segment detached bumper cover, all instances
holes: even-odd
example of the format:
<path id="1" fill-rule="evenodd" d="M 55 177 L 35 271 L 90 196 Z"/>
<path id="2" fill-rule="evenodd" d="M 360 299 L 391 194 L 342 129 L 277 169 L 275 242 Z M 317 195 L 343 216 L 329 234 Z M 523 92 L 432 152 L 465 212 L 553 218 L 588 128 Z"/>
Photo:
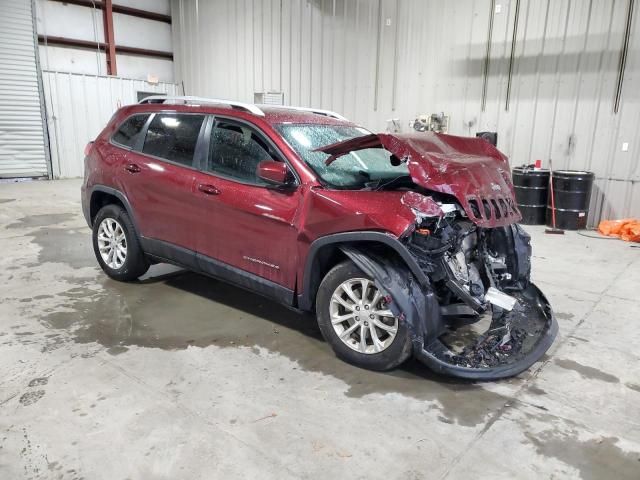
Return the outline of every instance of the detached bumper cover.
<path id="1" fill-rule="evenodd" d="M 423 363 L 436 372 L 461 378 L 476 380 L 492 380 L 514 376 L 528 369 L 543 356 L 553 343 L 559 330 L 557 320 L 544 294 L 535 285 L 531 284 L 524 290 L 516 294 L 519 304 L 513 311 L 501 316 L 494 317 L 490 329 L 496 332 L 495 337 L 485 336 L 484 342 L 468 350 L 463 355 L 454 354 L 438 338 L 426 346 L 414 341 L 414 355 Z M 511 339 L 501 345 L 506 324 L 511 332 Z"/>

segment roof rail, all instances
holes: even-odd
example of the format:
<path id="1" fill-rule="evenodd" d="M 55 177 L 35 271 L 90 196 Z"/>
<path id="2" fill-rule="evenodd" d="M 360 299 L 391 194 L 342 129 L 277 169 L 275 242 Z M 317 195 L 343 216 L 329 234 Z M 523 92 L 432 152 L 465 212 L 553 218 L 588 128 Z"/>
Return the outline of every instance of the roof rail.
<path id="1" fill-rule="evenodd" d="M 139 104 L 159 103 L 176 102 L 183 102 L 186 104 L 214 104 L 227 105 L 243 109 L 258 116 L 264 116 L 264 112 L 260 108 L 253 104 L 229 100 L 217 99 L 193 96 L 176 96 L 155 95 L 149 96 L 140 101 Z"/>
<path id="2" fill-rule="evenodd" d="M 193 96 L 176 96 L 154 95 L 143 98 L 139 103 L 140 104 L 178 102 L 183 102 L 186 104 L 214 104 L 227 105 L 243 109 L 258 116 L 265 116 L 264 112 L 260 107 L 262 106 L 270 108 L 288 109 L 298 111 L 303 111 L 335 118 L 341 120 L 347 120 L 344 116 L 332 111 L 320 109 L 303 107 L 265 104 L 259 105 L 229 100 L 209 98 Z"/>
<path id="3" fill-rule="evenodd" d="M 262 106 L 272 108 L 277 108 L 294 110 L 299 111 L 305 111 L 338 119 L 348 121 L 348 119 L 341 115 L 335 112 L 327 110 L 313 108 L 292 106 L 278 105 L 264 104 L 258 106 Z"/>

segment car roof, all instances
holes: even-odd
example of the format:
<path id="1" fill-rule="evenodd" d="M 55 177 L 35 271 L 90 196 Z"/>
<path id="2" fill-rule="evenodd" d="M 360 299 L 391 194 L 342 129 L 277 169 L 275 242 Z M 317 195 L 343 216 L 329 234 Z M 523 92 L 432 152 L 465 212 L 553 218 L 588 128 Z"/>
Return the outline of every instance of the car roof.
<path id="1" fill-rule="evenodd" d="M 336 118 L 325 114 L 321 114 L 310 111 L 277 106 L 260 105 L 260 109 L 265 115 L 257 115 L 241 108 L 223 104 L 202 104 L 198 105 L 190 104 L 146 103 L 148 104 L 137 104 L 126 106 L 121 109 L 122 114 L 127 116 L 137 113 L 152 113 L 166 111 L 190 113 L 201 113 L 205 114 L 229 116 L 254 122 L 262 121 L 271 124 L 308 124 L 331 125 L 354 125 L 349 120 Z"/>

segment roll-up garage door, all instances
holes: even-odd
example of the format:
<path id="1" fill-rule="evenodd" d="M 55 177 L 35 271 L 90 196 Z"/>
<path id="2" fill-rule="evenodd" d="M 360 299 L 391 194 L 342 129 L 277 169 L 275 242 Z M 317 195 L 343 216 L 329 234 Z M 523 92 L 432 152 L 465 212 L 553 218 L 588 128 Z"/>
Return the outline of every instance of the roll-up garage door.
<path id="1" fill-rule="evenodd" d="M 47 175 L 47 161 L 36 57 L 32 11 L 32 0 L 0 0 L 0 177 L 34 177 Z"/>

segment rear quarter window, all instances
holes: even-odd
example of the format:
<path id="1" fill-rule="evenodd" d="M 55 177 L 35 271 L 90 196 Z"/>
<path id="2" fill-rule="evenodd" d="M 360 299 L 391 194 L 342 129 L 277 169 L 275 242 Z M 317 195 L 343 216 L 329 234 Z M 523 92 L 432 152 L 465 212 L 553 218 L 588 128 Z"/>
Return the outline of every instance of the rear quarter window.
<path id="1" fill-rule="evenodd" d="M 142 152 L 187 166 L 193 166 L 193 159 L 198 138 L 204 119 L 204 115 L 163 113 L 155 115 L 148 128 Z"/>
<path id="2" fill-rule="evenodd" d="M 113 142 L 126 147 L 130 148 L 134 147 L 146 122 L 149 117 L 149 114 L 138 114 L 130 117 L 122 123 L 116 132 L 112 137 Z"/>

